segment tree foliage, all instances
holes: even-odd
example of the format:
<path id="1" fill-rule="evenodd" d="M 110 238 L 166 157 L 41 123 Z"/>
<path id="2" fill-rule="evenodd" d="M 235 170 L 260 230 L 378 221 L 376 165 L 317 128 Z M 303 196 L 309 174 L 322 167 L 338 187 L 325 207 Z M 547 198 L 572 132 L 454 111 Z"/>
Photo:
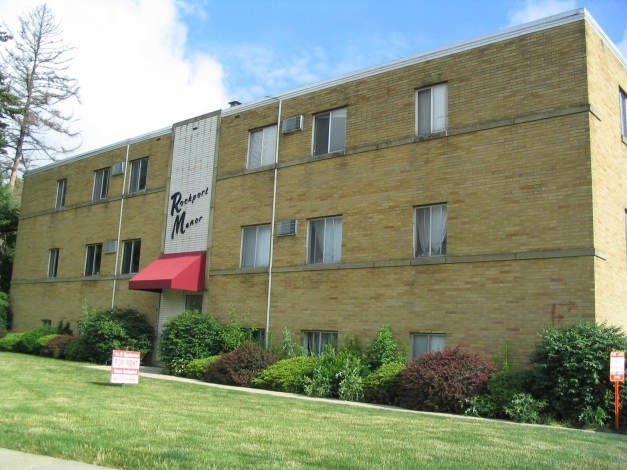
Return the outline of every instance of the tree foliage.
<path id="1" fill-rule="evenodd" d="M 0 183 L 0 292 L 9 292 L 12 274 L 19 210 L 19 206 L 6 185 Z"/>
<path id="2" fill-rule="evenodd" d="M 78 133 L 71 131 L 70 124 L 74 121 L 73 114 L 62 111 L 62 106 L 67 100 L 75 99 L 79 101 L 79 87 L 76 80 L 67 73 L 73 49 L 61 39 L 62 31 L 53 13 L 45 3 L 27 12 L 25 16 L 19 18 L 20 26 L 13 47 L 3 56 L 11 90 L 17 96 L 18 102 L 17 112 L 9 116 L 11 121 L 7 131 L 8 146 L 14 150 L 11 158 L 5 162 L 4 170 L 10 173 L 10 190 L 15 187 L 18 171 L 26 169 L 35 161 L 45 159 L 55 160 L 58 155 L 74 150 L 79 146 L 67 148 L 51 139 L 48 135 L 50 131 L 65 137 L 77 137 Z"/>

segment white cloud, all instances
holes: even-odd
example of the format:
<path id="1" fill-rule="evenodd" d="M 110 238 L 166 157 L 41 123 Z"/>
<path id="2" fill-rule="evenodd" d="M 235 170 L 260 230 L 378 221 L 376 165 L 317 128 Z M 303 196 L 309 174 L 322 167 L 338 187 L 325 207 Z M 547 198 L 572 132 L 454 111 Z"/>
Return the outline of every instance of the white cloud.
<path id="1" fill-rule="evenodd" d="M 508 26 L 512 26 L 533 21 L 560 13 L 577 8 L 577 4 L 576 0 L 526 0 L 518 5 L 518 7 L 508 12 L 509 24 Z"/>
<path id="2" fill-rule="evenodd" d="M 46 0 L 61 25 L 66 41 L 77 47 L 76 56 L 71 66 L 71 72 L 78 78 L 81 88 L 82 105 L 75 105 L 75 115 L 81 119 L 73 126 L 82 132 L 84 144 L 79 153 L 168 126 L 174 122 L 225 107 L 227 99 L 223 83 L 223 72 L 221 64 L 211 57 L 203 53 L 187 54 L 186 49 L 187 30 L 179 14 L 194 7 L 178 0 Z M 42 0 L 0 0 L 0 11 L 9 26 L 14 32 L 17 18 Z"/>

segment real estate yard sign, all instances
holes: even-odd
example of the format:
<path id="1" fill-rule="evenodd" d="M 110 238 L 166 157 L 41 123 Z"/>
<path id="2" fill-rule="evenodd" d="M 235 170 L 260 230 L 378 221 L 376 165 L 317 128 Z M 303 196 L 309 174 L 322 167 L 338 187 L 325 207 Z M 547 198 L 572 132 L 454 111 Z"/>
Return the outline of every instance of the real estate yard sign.
<path id="1" fill-rule="evenodd" d="M 617 430 L 619 426 L 620 394 L 619 383 L 625 380 L 625 351 L 612 351 L 610 354 L 610 381 L 615 382 L 615 426 Z"/>
<path id="2" fill-rule="evenodd" d="M 110 383 L 115 384 L 138 384 L 140 360 L 141 356 L 140 352 L 132 351 L 114 350 L 112 355 L 111 370 Z"/>

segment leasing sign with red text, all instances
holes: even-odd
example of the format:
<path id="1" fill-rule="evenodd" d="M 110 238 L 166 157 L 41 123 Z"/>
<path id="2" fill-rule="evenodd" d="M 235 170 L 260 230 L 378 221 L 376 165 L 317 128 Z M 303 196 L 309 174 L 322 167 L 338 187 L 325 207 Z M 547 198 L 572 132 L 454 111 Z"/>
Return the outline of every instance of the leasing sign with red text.
<path id="1" fill-rule="evenodd" d="M 139 369 L 141 356 L 140 352 L 132 351 L 114 350 L 112 355 L 111 370 L 110 383 L 115 384 L 138 384 L 139 374 Z"/>
<path id="2" fill-rule="evenodd" d="M 610 355 L 610 380 L 614 382 L 620 382 L 625 380 L 625 352 L 621 351 L 613 351 Z"/>

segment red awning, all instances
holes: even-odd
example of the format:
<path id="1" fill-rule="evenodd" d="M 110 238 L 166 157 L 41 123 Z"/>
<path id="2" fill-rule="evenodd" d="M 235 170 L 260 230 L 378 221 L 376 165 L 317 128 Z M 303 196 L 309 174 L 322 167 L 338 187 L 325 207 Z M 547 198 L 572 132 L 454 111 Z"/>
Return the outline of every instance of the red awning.
<path id="1" fill-rule="evenodd" d="M 129 280 L 129 289 L 152 291 L 160 291 L 163 289 L 171 289 L 198 292 L 204 291 L 205 275 L 205 267 L 206 251 L 195 252 L 164 254 L 132 278 Z"/>

